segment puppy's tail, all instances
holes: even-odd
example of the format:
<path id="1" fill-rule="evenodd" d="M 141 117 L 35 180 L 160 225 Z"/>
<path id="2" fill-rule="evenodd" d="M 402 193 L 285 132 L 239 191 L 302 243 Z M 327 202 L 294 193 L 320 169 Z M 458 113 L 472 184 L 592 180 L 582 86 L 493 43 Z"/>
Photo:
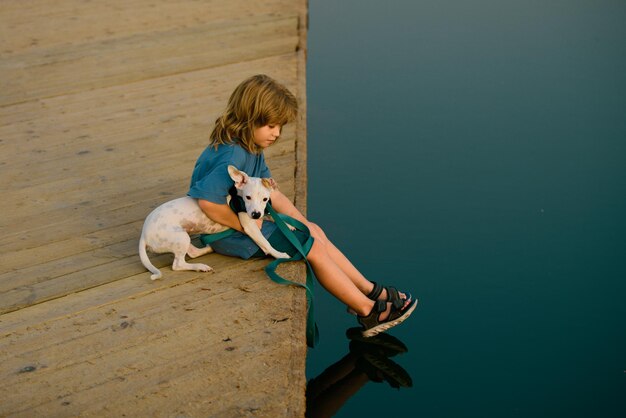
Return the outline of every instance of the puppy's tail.
<path id="1" fill-rule="evenodd" d="M 144 237 L 142 232 L 139 242 L 139 255 L 142 263 L 152 274 L 150 279 L 155 280 L 162 278 L 162 274 L 160 270 L 155 267 L 150 261 L 147 254 L 146 249 L 146 245 Z"/>

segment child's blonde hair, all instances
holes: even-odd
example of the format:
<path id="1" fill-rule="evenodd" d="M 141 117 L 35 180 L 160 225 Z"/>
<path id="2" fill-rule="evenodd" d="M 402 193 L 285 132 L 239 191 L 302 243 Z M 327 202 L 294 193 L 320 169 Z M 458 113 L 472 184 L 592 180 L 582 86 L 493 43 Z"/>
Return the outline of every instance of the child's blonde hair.
<path id="1" fill-rule="evenodd" d="M 210 144 L 216 148 L 220 145 L 230 143 L 237 138 L 247 151 L 253 153 L 259 153 L 263 150 L 253 142 L 254 129 L 267 125 L 278 125 L 283 126 L 297 117 L 297 102 L 294 96 L 286 87 L 265 75 L 255 75 L 245 80 L 238 85 L 230 97 L 226 111 L 216 121 L 210 137 Z"/>

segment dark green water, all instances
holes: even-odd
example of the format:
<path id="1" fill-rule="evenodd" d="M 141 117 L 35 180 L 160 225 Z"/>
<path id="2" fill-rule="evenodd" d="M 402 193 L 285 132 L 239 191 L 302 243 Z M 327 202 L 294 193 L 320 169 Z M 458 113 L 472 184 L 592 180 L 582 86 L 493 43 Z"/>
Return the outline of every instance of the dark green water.
<path id="1" fill-rule="evenodd" d="M 413 387 L 397 390 L 384 383 L 368 382 L 347 400 L 336 416 L 351 417 L 511 417 L 626 417 L 626 119 L 626 1 L 521 1 L 499 0 L 417 1 L 311 0 L 308 67 L 309 214 L 369 278 L 414 292 L 421 304 L 407 322 L 389 332 L 407 345 L 410 352 L 392 358 L 412 377 Z M 318 287 L 316 311 L 322 342 L 308 354 L 307 376 L 312 379 L 349 352 L 345 330 L 357 324 L 342 305 Z"/>

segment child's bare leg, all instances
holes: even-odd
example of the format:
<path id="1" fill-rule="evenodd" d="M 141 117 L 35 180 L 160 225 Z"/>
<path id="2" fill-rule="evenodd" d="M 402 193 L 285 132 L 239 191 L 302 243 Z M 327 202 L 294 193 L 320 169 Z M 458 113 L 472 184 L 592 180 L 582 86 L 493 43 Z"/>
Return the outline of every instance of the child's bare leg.
<path id="1" fill-rule="evenodd" d="M 311 232 L 314 238 L 321 241 L 326 248 L 329 256 L 362 293 L 366 295 L 372 291 L 374 287 L 373 283 L 365 278 L 360 272 L 348 259 L 327 237 L 321 228 L 314 224 L 310 224 Z M 388 295 L 385 289 L 380 296 L 381 299 L 387 299 Z M 406 298 L 406 294 L 400 293 L 400 297 Z"/>
<path id="2" fill-rule="evenodd" d="M 333 260 L 328 253 L 326 246 L 319 241 L 314 241 L 313 245 L 308 253 L 307 258 L 311 265 L 319 282 L 328 291 L 360 316 L 366 316 L 370 314 L 374 306 L 375 302 L 371 300 L 362 292 Z M 387 309 L 379 315 L 379 320 L 383 321 L 387 319 L 391 311 L 391 303 L 387 303 Z"/>
<path id="3" fill-rule="evenodd" d="M 314 241 L 313 245 L 307 257 L 313 268 L 317 278 L 321 285 L 333 295 L 360 315 L 365 316 L 369 314 L 374 306 L 374 302 L 368 298 L 363 293 L 330 256 L 327 251 L 327 247 L 319 241 Z"/>

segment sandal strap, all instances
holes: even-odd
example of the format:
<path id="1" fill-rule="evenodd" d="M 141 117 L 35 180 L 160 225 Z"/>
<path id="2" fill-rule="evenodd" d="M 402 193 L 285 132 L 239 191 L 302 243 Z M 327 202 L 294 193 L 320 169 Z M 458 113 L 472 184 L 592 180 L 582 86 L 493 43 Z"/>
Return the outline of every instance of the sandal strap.
<path id="1" fill-rule="evenodd" d="M 368 329 L 378 325 L 382 322 L 385 322 L 379 320 L 379 315 L 386 310 L 386 302 L 381 300 L 377 300 L 372 308 L 371 312 L 366 316 L 358 316 L 358 322 L 366 329 Z"/>
<path id="2" fill-rule="evenodd" d="M 386 301 L 392 303 L 396 309 L 400 309 L 404 306 L 407 301 L 411 300 L 411 294 L 404 291 L 406 298 L 401 298 L 399 291 L 395 287 L 391 286 L 382 286 L 376 282 L 372 282 L 374 286 L 373 290 L 367 295 L 368 299 L 376 301 L 379 298 L 383 291 L 383 290 L 387 290 L 387 297 Z"/>
<path id="3" fill-rule="evenodd" d="M 393 306 L 397 309 L 401 309 L 404 305 L 407 300 L 410 300 L 410 297 L 407 296 L 407 299 L 405 299 L 401 298 L 399 293 L 397 289 L 394 287 L 390 286 L 385 288 L 387 290 L 387 294 L 388 296 L 387 301 L 391 302 Z"/>
<path id="4" fill-rule="evenodd" d="M 384 289 L 384 287 L 376 282 L 372 282 L 374 286 L 373 290 L 366 296 L 371 300 L 372 300 L 376 301 Z"/>
<path id="5" fill-rule="evenodd" d="M 403 305 L 402 304 L 400 308 L 397 308 L 392 304 L 389 316 L 388 317 L 384 322 L 393 321 L 404 315 L 404 314 L 411 306 L 415 304 L 415 301 L 412 301 L 406 308 L 402 309 Z"/>

